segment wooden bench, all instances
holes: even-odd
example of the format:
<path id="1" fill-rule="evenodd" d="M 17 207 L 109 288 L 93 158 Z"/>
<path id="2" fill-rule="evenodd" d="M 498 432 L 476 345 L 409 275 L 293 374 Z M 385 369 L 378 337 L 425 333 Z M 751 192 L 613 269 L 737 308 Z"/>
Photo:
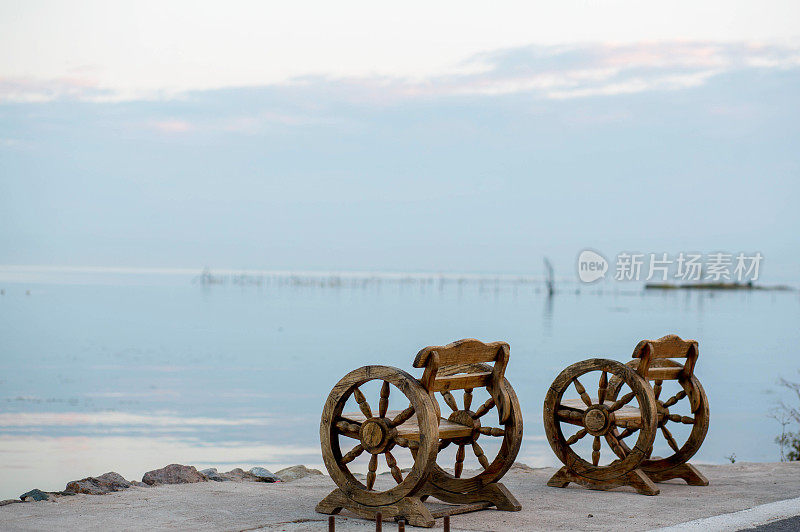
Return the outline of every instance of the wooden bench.
<path id="1" fill-rule="evenodd" d="M 683 340 L 674 334 L 655 340 L 643 340 L 634 348 L 632 361 L 626 364 L 606 359 L 590 359 L 569 366 L 557 377 L 548 391 L 544 405 L 544 424 L 549 443 L 564 465 L 548 482 L 548 486 L 565 487 L 571 481 L 590 488 L 603 490 L 625 485 L 633 486 L 641 494 L 656 495 L 660 492 L 654 483 L 680 477 L 691 485 L 708 485 L 708 480 L 687 462 L 700 448 L 708 430 L 709 410 L 707 397 L 694 371 L 698 356 L 698 343 L 694 340 Z M 673 453 L 664 458 L 651 456 L 658 434 Z M 669 424 L 688 425 L 692 428 L 680 444 L 670 430 Z M 600 464 L 603 440 L 611 450 L 613 461 L 607 464 Z M 599 374 L 595 393 L 588 392 L 582 381 L 590 383 L 589 373 Z M 585 436 L 593 436 L 591 451 L 585 450 L 583 456 L 577 445 Z M 662 398 L 664 387 L 673 380 L 678 391 L 666 399 Z M 577 398 L 563 398 L 571 385 L 577 393 Z M 638 436 L 634 445 L 625 442 L 632 435 Z M 688 416 L 676 412 L 681 406 Z"/>
<path id="2" fill-rule="evenodd" d="M 522 506 L 499 481 L 513 464 L 522 440 L 522 420 L 518 399 L 505 377 L 510 351 L 506 342 L 485 343 L 472 339 L 465 339 L 443 346 L 426 347 L 417 354 L 413 366 L 424 370 L 420 380 L 399 369 L 385 366 L 366 366 L 350 372 L 335 385 L 324 406 L 320 428 L 323 459 L 330 475 L 338 487 L 317 505 L 318 513 L 333 514 L 345 509 L 373 520 L 379 512 L 384 518 L 405 519 L 414 526 L 432 527 L 436 518 L 494 506 L 499 510 L 518 511 Z M 438 464 L 439 453 L 452 444 L 457 448 L 451 473 Z M 477 440 L 481 438 L 494 438 L 500 441 L 496 455 L 490 460 Z M 378 381 L 377 410 L 360 389 L 370 381 Z M 382 454 L 391 476 L 382 486 L 376 486 L 378 463 Z M 468 446 L 481 466 L 476 472 L 464 471 L 464 463 Z M 423 503 L 430 495 L 450 505 L 433 511 Z M 473 410 L 473 394 L 484 387 L 489 397 Z M 402 470 L 394 455 L 405 452 L 412 467 Z M 399 397 L 404 408 L 390 409 L 390 401 Z M 444 417 L 437 396 L 441 398 L 450 412 Z M 463 389 L 461 405 L 451 392 Z M 367 470 L 363 482 L 357 475 L 360 468 Z M 345 413 L 347 404 L 355 406 L 357 410 Z M 368 463 L 359 467 L 359 458 Z"/>

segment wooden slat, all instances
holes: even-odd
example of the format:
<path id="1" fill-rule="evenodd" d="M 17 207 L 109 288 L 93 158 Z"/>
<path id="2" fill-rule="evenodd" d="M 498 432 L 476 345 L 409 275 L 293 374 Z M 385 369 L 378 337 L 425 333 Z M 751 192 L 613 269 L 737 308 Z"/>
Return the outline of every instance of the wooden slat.
<path id="1" fill-rule="evenodd" d="M 652 359 L 675 358 L 686 358 L 689 354 L 689 350 L 692 345 L 697 345 L 697 341 L 693 340 L 684 340 L 676 335 L 668 335 L 656 340 L 644 340 L 637 345 L 634 351 L 633 355 L 636 359 L 640 357 L 645 343 L 649 343 L 653 346 L 653 351 L 651 355 Z"/>
<path id="2" fill-rule="evenodd" d="M 651 367 L 648 372 L 648 380 L 676 380 L 680 375 L 684 369 L 683 367 Z"/>
<path id="3" fill-rule="evenodd" d="M 487 386 L 491 379 L 492 372 L 484 372 L 468 374 L 463 374 L 446 377 L 438 377 L 434 380 L 433 387 L 433 391 L 455 390 L 462 389 L 470 389 Z"/>
<path id="4" fill-rule="evenodd" d="M 475 339 L 463 339 L 444 346 L 430 346 L 423 349 L 416 356 L 413 366 L 417 368 L 424 367 L 431 352 L 437 352 L 439 359 L 439 365 L 443 366 L 455 364 L 463 364 L 486 363 L 495 361 L 500 349 L 508 344 L 504 342 L 498 342 L 484 343 Z"/>
<path id="5" fill-rule="evenodd" d="M 440 418 L 439 427 L 439 438 L 445 440 L 467 437 L 472 434 L 472 428 L 452 422 L 444 418 Z M 398 436 L 414 441 L 419 441 L 419 430 L 416 415 L 412 415 L 407 421 L 397 427 Z M 353 423 L 362 423 L 367 420 L 361 412 L 353 412 L 340 415 L 343 420 Z M 391 419 L 401 412 L 400 410 L 391 410 L 387 412 L 386 418 Z"/>
<path id="6" fill-rule="evenodd" d="M 494 504 L 490 502 L 482 502 L 477 503 L 454 505 L 448 505 L 443 508 L 431 510 L 431 515 L 437 519 L 445 516 L 449 516 L 467 513 L 484 509 L 489 508 Z"/>

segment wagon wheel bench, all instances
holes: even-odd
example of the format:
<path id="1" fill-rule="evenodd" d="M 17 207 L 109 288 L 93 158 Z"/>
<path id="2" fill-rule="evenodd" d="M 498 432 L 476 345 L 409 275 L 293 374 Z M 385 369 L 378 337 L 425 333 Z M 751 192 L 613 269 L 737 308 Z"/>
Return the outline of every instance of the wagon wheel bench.
<path id="1" fill-rule="evenodd" d="M 522 418 L 517 397 L 504 375 L 511 351 L 505 342 L 484 343 L 473 339 L 465 339 L 443 346 L 426 347 L 419 352 L 413 364 L 414 368 L 425 368 L 420 380 L 402 370 L 386 366 L 365 366 L 350 372 L 334 386 L 325 404 L 320 425 L 320 435 L 323 458 L 330 475 L 338 487 L 317 505 L 317 513 L 334 514 L 345 508 L 361 516 L 374 519 L 379 512 L 385 518 L 404 519 L 414 526 L 433 527 L 436 518 L 495 506 L 498 510 L 519 511 L 522 506 L 499 481 L 514 463 L 522 440 Z M 449 473 L 438 464 L 439 453 L 451 445 L 456 447 L 453 474 Z M 387 465 L 395 485 L 375 487 L 380 455 Z M 376 410 L 360 388 L 370 381 L 378 381 L 380 388 Z M 495 439 L 500 441 L 498 453 L 490 460 L 479 443 L 478 439 Z M 358 457 L 369 458 L 364 483 L 356 477 L 352 470 Z M 468 447 L 482 468 L 469 475 L 463 468 Z M 408 453 L 414 464 L 407 470 L 400 470 L 395 453 Z M 431 510 L 423 502 L 430 496 L 450 504 L 439 510 Z M 473 403 L 473 393 L 484 387 L 490 398 L 476 407 Z M 360 411 L 344 414 L 345 405 L 352 398 Z M 400 395 L 404 409 L 389 410 L 390 399 L 396 400 Z M 440 395 L 451 412 L 443 415 L 435 394 Z M 463 397 L 460 403 L 452 393 L 463 389 Z"/>
<path id="2" fill-rule="evenodd" d="M 699 450 L 707 433 L 709 422 L 708 400 L 702 386 L 693 371 L 698 357 L 698 343 L 693 340 L 683 340 L 673 334 L 654 340 L 644 340 L 637 345 L 633 353 L 634 360 L 626 364 L 606 359 L 590 359 L 571 365 L 559 374 L 548 391 L 544 405 L 544 423 L 548 440 L 554 452 L 565 465 L 547 482 L 550 487 L 565 487 L 571 481 L 590 488 L 604 490 L 627 485 L 646 495 L 657 495 L 659 490 L 654 483 L 680 477 L 691 485 L 708 485 L 708 480 L 687 461 Z M 659 433 L 673 453 L 665 458 L 651 456 L 655 440 Z M 692 426 L 686 438 L 675 438 L 667 424 Z M 588 450 L 582 455 L 574 446 L 587 436 L 593 437 L 590 462 Z M 611 448 L 614 460 L 607 464 L 599 464 L 603 440 Z M 666 381 L 677 381 L 678 392 L 664 400 L 661 396 Z M 597 378 L 596 394 L 588 393 L 583 383 L 592 383 Z M 570 386 L 574 388 L 580 398 L 563 399 Z M 564 433 L 572 425 L 579 429 L 568 437 Z M 635 443 L 626 443 L 625 439 L 638 433 Z M 682 405 L 689 415 L 682 415 L 676 412 Z M 684 363 L 677 362 L 672 358 L 686 358 Z"/>

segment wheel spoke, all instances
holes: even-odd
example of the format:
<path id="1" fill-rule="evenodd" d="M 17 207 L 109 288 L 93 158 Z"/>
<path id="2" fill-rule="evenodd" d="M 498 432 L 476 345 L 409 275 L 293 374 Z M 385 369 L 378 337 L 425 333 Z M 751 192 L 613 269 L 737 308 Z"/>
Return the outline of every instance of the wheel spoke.
<path id="1" fill-rule="evenodd" d="M 384 381 L 381 390 L 380 394 L 379 409 L 379 417 L 384 418 L 388 409 L 390 390 L 390 384 L 388 381 Z"/>
<path id="2" fill-rule="evenodd" d="M 368 472 L 366 478 L 366 484 L 367 490 L 372 490 L 376 478 L 376 474 L 378 459 L 378 454 L 373 454 L 370 459 L 368 467 Z"/>
<path id="3" fill-rule="evenodd" d="M 444 449 L 449 446 L 452 442 L 451 440 L 441 440 L 439 443 L 439 451 L 443 450 Z"/>
<path id="4" fill-rule="evenodd" d="M 471 405 L 473 397 L 472 393 L 472 389 L 465 389 L 464 391 L 464 395 L 463 399 L 464 403 L 464 409 L 466 410 L 470 410 Z"/>
<path id="5" fill-rule="evenodd" d="M 453 412 L 455 412 L 459 410 L 457 403 L 455 399 L 449 391 L 442 391 L 441 394 L 444 399 L 446 404 L 450 407 Z"/>
<path id="6" fill-rule="evenodd" d="M 463 462 L 465 458 L 465 446 L 460 444 L 456 453 L 456 458 L 454 470 L 454 476 L 459 479 L 463 470 Z"/>
<path id="7" fill-rule="evenodd" d="M 476 419 L 481 417 L 490 411 L 495 405 L 494 398 L 490 398 L 476 410 L 473 417 Z"/>
<path id="8" fill-rule="evenodd" d="M 583 420 L 584 412 L 570 408 L 562 408 L 557 411 L 557 416 L 559 419 L 572 424 L 583 425 Z"/>
<path id="9" fill-rule="evenodd" d="M 612 412 L 618 410 L 631 401 L 635 396 L 635 392 L 630 392 L 615 402 L 609 407 L 609 411 Z"/>
<path id="10" fill-rule="evenodd" d="M 590 397 L 587 393 L 585 387 L 579 382 L 577 378 L 574 378 L 572 382 L 573 382 L 576 390 L 587 407 L 591 407 L 593 403 Z"/>
<path id="11" fill-rule="evenodd" d="M 677 453 L 680 449 L 677 443 L 674 438 L 670 432 L 666 427 L 667 426 L 662 425 L 661 430 L 670 447 Z"/>
<path id="12" fill-rule="evenodd" d="M 413 405 L 409 405 L 406 409 L 400 412 L 389 424 L 392 428 L 401 425 L 406 421 L 413 415 L 415 411 Z"/>
<path id="13" fill-rule="evenodd" d="M 679 401 L 685 397 L 686 397 L 686 392 L 683 390 L 681 390 L 669 399 L 663 403 L 664 408 L 668 408 L 674 405 Z"/>
<path id="14" fill-rule="evenodd" d="M 691 417 L 678 415 L 679 414 L 669 414 L 667 417 L 669 420 L 677 423 L 690 424 L 695 424 L 695 419 Z"/>
<path id="15" fill-rule="evenodd" d="M 586 428 L 583 428 L 566 440 L 566 444 L 569 446 L 573 445 L 575 443 L 584 437 L 585 437 L 588 432 Z"/>
<path id="16" fill-rule="evenodd" d="M 603 404 L 605 400 L 608 382 L 607 372 L 603 371 L 600 378 L 598 386 L 598 403 Z"/>
<path id="17" fill-rule="evenodd" d="M 597 466 L 599 462 L 601 445 L 600 436 L 595 436 L 592 448 L 593 448 L 592 457 L 592 462 L 594 466 Z"/>
<path id="18" fill-rule="evenodd" d="M 662 389 L 662 385 L 663 381 L 661 380 L 656 380 L 653 389 L 656 401 L 657 400 L 658 400 Z"/>
<path id="19" fill-rule="evenodd" d="M 388 467 L 389 466 L 391 474 L 396 482 L 399 484 L 402 483 L 403 479 L 400 468 L 397 465 L 396 460 L 389 450 L 384 453 Z"/>
<path id="20" fill-rule="evenodd" d="M 505 431 L 503 429 L 491 427 L 480 427 L 479 432 L 481 434 L 496 437 L 500 437 L 505 435 Z"/>
<path id="21" fill-rule="evenodd" d="M 357 423 L 353 423 L 346 420 L 340 419 L 334 425 L 337 431 L 341 434 L 349 437 L 358 439 L 360 436 L 360 431 L 361 425 Z"/>
<path id="22" fill-rule="evenodd" d="M 477 442 L 478 441 L 472 441 L 472 447 L 473 451 L 479 462 L 484 469 L 489 469 L 490 463 L 485 454 L 483 450 Z"/>
<path id="23" fill-rule="evenodd" d="M 638 430 L 640 429 L 636 428 L 633 428 L 627 427 L 629 428 L 625 428 L 619 435 L 617 440 L 621 440 L 629 436 Z"/>
<path id="24" fill-rule="evenodd" d="M 364 395 L 357 386 L 353 392 L 355 398 L 363 415 L 368 419 L 373 417 L 371 409 Z"/>
<path id="25" fill-rule="evenodd" d="M 351 462 L 363 453 L 364 449 L 362 445 L 358 444 L 350 451 L 343 456 L 341 461 L 344 465 Z"/>

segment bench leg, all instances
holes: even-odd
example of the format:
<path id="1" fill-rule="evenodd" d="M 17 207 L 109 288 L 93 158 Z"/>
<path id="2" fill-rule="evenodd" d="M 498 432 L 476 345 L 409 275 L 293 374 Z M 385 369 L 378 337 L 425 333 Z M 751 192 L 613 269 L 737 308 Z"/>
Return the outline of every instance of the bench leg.
<path id="1" fill-rule="evenodd" d="M 708 479 L 690 464 L 685 463 L 669 469 L 656 471 L 644 470 L 648 477 L 655 482 L 661 482 L 672 479 L 679 478 L 687 482 L 688 485 L 697 486 L 705 486 L 709 485 Z"/>
<path id="2" fill-rule="evenodd" d="M 555 473 L 547 483 L 548 486 L 555 487 L 564 488 L 571 482 L 578 484 L 591 489 L 600 490 L 607 490 L 622 486 L 628 486 L 632 487 L 640 494 L 653 496 L 658 495 L 660 491 L 652 480 L 640 469 L 635 469 L 624 475 L 618 478 L 601 481 L 591 479 L 577 475 L 564 466 Z"/>
<path id="3" fill-rule="evenodd" d="M 454 504 L 490 503 L 486 506 L 495 506 L 498 510 L 507 511 L 520 511 L 522 507 L 518 501 L 502 483 L 496 482 L 482 487 L 477 490 L 466 493 L 456 493 L 440 489 L 431 484 L 427 484 L 420 493 L 424 496 L 431 496 L 444 502 Z"/>
<path id="4" fill-rule="evenodd" d="M 337 514 L 344 508 L 362 517 L 375 520 L 378 512 L 382 514 L 383 519 L 405 519 L 407 523 L 414 526 L 430 528 L 434 526 L 435 520 L 429 509 L 424 505 L 418 496 L 405 497 L 393 504 L 380 506 L 365 506 L 347 497 L 341 489 L 336 488 L 316 506 L 316 512 L 324 514 Z"/>

